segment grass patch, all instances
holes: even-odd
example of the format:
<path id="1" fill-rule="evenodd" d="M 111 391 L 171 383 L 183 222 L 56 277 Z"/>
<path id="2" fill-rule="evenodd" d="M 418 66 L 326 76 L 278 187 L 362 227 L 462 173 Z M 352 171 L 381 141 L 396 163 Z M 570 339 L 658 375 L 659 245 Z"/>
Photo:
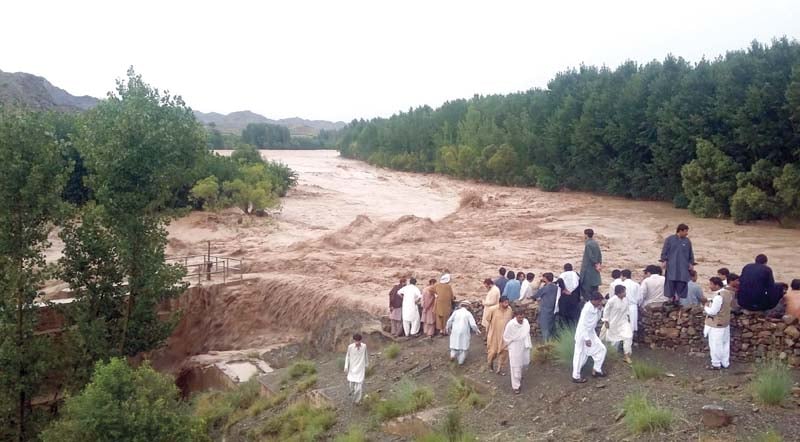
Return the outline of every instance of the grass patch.
<path id="1" fill-rule="evenodd" d="M 391 360 L 395 359 L 399 356 L 401 348 L 400 347 L 397 343 L 393 343 L 384 348 L 384 349 L 383 353 L 387 359 Z"/>
<path id="2" fill-rule="evenodd" d="M 784 438 L 780 434 L 773 430 L 769 430 L 757 434 L 753 437 L 754 442 L 784 442 Z"/>
<path id="3" fill-rule="evenodd" d="M 291 379 L 298 379 L 305 376 L 310 375 L 316 374 L 317 370 L 316 365 L 310 361 L 305 360 L 296 362 L 290 366 L 288 370 L 288 374 Z"/>
<path id="4" fill-rule="evenodd" d="M 308 390 L 315 386 L 318 380 L 317 375 L 313 375 L 306 377 L 297 382 L 297 389 L 300 393 Z"/>
<path id="5" fill-rule="evenodd" d="M 634 375 L 636 379 L 643 380 L 651 379 L 660 377 L 665 373 L 662 369 L 645 361 L 640 360 L 636 360 L 632 362 L 631 367 Z"/>
<path id="6" fill-rule="evenodd" d="M 367 442 L 366 434 L 363 428 L 356 426 L 351 426 L 346 433 L 338 435 L 334 440 L 334 442 Z"/>
<path id="7" fill-rule="evenodd" d="M 201 393 L 193 399 L 193 413 L 201 419 L 207 431 L 226 429 L 249 416 L 255 416 L 266 410 L 274 407 L 286 400 L 286 393 L 269 397 L 261 397 L 260 392 L 260 386 L 257 380 L 253 378 L 231 390 L 222 392 L 218 391 Z"/>
<path id="8" fill-rule="evenodd" d="M 479 393 L 464 377 L 454 377 L 451 382 L 449 390 L 450 399 L 456 404 L 465 404 L 472 407 L 477 408 L 484 406 L 486 402 L 484 398 Z"/>
<path id="9" fill-rule="evenodd" d="M 373 363 L 372 363 L 366 368 L 365 373 L 365 377 L 368 378 L 373 376 L 376 370 L 376 365 Z"/>
<path id="10" fill-rule="evenodd" d="M 541 364 L 548 362 L 555 359 L 555 344 L 553 341 L 549 341 L 536 345 L 531 351 L 531 358 L 532 362 L 536 363 Z"/>
<path id="11" fill-rule="evenodd" d="M 464 431 L 464 427 L 462 423 L 461 415 L 457 409 L 451 409 L 446 416 L 439 429 L 422 437 L 416 439 L 417 442 L 473 442 L 478 440 L 474 435 Z"/>
<path id="12" fill-rule="evenodd" d="M 412 413 L 424 409 L 433 402 L 434 394 L 430 387 L 417 386 L 414 382 L 404 378 L 397 386 L 394 392 L 389 398 L 376 403 L 373 409 L 374 414 L 381 420 L 388 420 L 400 416 Z"/>
<path id="13" fill-rule="evenodd" d="M 786 364 L 776 360 L 772 360 L 759 367 L 757 374 L 751 383 L 751 388 L 755 399 L 763 404 L 772 405 L 779 405 L 783 403 L 790 394 L 793 383 L 789 369 Z"/>
<path id="14" fill-rule="evenodd" d="M 299 402 L 292 405 L 279 415 L 274 416 L 261 426 L 250 433 L 250 438 L 261 440 L 265 437 L 269 440 L 282 441 L 293 441 L 300 442 L 321 440 L 324 435 L 335 423 L 336 419 L 334 409 L 326 407 L 322 408 L 314 407 L 306 402 Z"/>
<path id="15" fill-rule="evenodd" d="M 649 402 L 644 394 L 640 393 L 635 393 L 626 397 L 623 404 L 623 408 L 625 412 L 625 421 L 631 431 L 635 433 L 641 433 L 659 430 L 667 430 L 671 425 L 674 418 L 671 410 L 653 405 Z"/>
<path id="16" fill-rule="evenodd" d="M 552 341 L 553 348 L 552 352 L 554 359 L 558 364 L 566 366 L 571 366 L 573 362 L 573 358 L 575 343 L 575 331 L 570 328 L 559 328 L 557 331 L 556 336 Z"/>
<path id="17" fill-rule="evenodd" d="M 345 363 L 346 358 L 342 356 L 338 357 L 337 356 L 336 363 L 338 368 L 341 372 L 344 369 Z"/>

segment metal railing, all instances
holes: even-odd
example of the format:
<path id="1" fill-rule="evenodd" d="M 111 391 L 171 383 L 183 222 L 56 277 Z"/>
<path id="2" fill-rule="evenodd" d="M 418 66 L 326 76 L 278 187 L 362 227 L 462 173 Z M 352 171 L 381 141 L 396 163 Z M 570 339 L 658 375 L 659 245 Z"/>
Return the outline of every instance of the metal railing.
<path id="1" fill-rule="evenodd" d="M 238 279 L 242 280 L 244 275 L 243 264 L 244 260 L 230 257 L 211 255 L 209 246 L 209 253 L 202 255 L 190 255 L 169 257 L 164 260 L 168 263 L 182 265 L 186 270 L 185 278 L 192 282 L 196 279 L 199 285 L 203 280 L 210 281 L 217 275 L 221 275 L 224 283 L 238 275 Z"/>

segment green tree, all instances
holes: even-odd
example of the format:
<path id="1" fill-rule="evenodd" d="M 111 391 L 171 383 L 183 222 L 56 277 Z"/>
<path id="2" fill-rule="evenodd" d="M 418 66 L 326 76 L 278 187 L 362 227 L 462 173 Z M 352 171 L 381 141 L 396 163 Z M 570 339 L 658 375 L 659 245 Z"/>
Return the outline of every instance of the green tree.
<path id="1" fill-rule="evenodd" d="M 247 144 L 243 144 L 236 146 L 234 150 L 231 155 L 231 159 L 236 162 L 243 163 L 263 163 L 264 161 L 260 153 L 253 145 Z"/>
<path id="2" fill-rule="evenodd" d="M 61 196 L 70 169 L 63 156 L 52 126 L 43 115 L 22 111 L 0 110 L 0 180 L 0 256 L 0 439 L 26 440 L 30 435 L 28 418 L 31 399 L 39 390 L 51 363 L 46 337 L 34 334 L 37 318 L 36 293 L 46 277 L 44 252 L 49 245 L 48 236 L 54 221 L 59 219 Z"/>
<path id="3" fill-rule="evenodd" d="M 222 133 L 216 128 L 216 124 L 212 122 L 213 123 L 209 123 L 207 130 L 207 146 L 211 149 L 223 149 L 225 146 L 225 142 Z"/>
<path id="4" fill-rule="evenodd" d="M 789 226 L 797 225 L 800 220 L 800 190 L 800 165 L 796 164 L 789 164 L 783 167 L 781 175 L 774 180 L 774 186 L 777 192 L 776 196 L 782 206 L 780 215 L 779 216 L 782 224 Z"/>
<path id="5" fill-rule="evenodd" d="M 219 182 L 215 176 L 209 176 L 197 182 L 191 189 L 191 197 L 197 202 L 201 208 L 215 210 L 219 198 L 220 188 Z"/>
<path id="6" fill-rule="evenodd" d="M 193 184 L 197 163 L 206 153 L 205 133 L 181 98 L 163 94 L 146 84 L 131 68 L 127 79 L 118 81 L 117 90 L 87 114 L 76 143 L 90 172 L 87 181 L 105 215 L 104 225 L 119 238 L 119 253 L 128 285 L 127 305 L 124 313 L 122 334 L 119 345 L 121 355 L 133 355 L 160 345 L 171 330 L 157 319 L 155 308 L 158 302 L 179 295 L 185 288 L 181 283 L 182 269 L 164 263 L 164 251 L 166 244 L 165 223 L 171 216 L 178 195 Z"/>
<path id="7" fill-rule="evenodd" d="M 201 422 L 191 414 L 189 407 L 181 401 L 173 378 L 158 373 L 146 363 L 135 370 L 123 359 L 115 358 L 106 363 L 97 363 L 91 381 L 81 393 L 66 400 L 60 419 L 52 423 L 42 434 L 41 439 L 45 442 L 83 442 L 87 441 L 132 442 L 187 442 L 208 440 L 203 430 Z"/>
<path id="8" fill-rule="evenodd" d="M 231 181 L 223 183 L 223 192 L 229 200 L 246 214 L 252 214 L 277 205 L 278 201 L 277 197 L 273 192 L 272 182 L 265 164 L 262 163 L 258 164 L 245 164 L 241 166 L 241 177 Z"/>
<path id="9" fill-rule="evenodd" d="M 697 216 L 709 217 L 728 216 L 730 209 L 730 200 L 736 190 L 736 174 L 738 170 L 738 165 L 718 148 L 706 140 L 697 140 L 697 158 L 682 168 L 683 187 L 686 195 L 689 200 L 689 210 Z"/>

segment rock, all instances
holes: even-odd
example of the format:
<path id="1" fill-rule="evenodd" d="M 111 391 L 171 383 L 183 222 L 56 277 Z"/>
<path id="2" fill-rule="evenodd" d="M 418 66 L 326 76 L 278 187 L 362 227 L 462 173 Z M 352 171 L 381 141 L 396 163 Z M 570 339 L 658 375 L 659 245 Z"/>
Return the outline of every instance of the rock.
<path id="1" fill-rule="evenodd" d="M 751 332 L 744 332 L 746 333 L 742 333 L 741 337 L 744 339 L 748 339 L 753 337 L 755 335 Z"/>
<path id="2" fill-rule="evenodd" d="M 790 315 L 784 315 L 782 319 L 785 324 L 788 325 L 792 325 L 798 322 L 798 318 L 795 317 Z"/>
<path id="3" fill-rule="evenodd" d="M 398 417 L 383 424 L 382 428 L 382 432 L 392 435 L 410 438 L 417 438 L 422 437 L 432 432 L 437 422 L 447 413 L 447 407 L 441 407 L 422 411 L 411 415 Z"/>
<path id="4" fill-rule="evenodd" d="M 728 425 L 732 423 L 733 418 L 723 407 L 716 405 L 706 405 L 702 407 L 702 421 L 705 428 L 708 429 L 720 428 Z"/>
<path id="5" fill-rule="evenodd" d="M 789 338 L 786 338 L 784 342 L 786 347 L 790 348 L 794 346 L 795 342 L 795 341 Z"/>
<path id="6" fill-rule="evenodd" d="M 792 325 L 793 326 L 789 326 L 784 330 L 784 334 L 789 337 L 795 340 L 800 337 L 800 331 L 796 326 Z"/>

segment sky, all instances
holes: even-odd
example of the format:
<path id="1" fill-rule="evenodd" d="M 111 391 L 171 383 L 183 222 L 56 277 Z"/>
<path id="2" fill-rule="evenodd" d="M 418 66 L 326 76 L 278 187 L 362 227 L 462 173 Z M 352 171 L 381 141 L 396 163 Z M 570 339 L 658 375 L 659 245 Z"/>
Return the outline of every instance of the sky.
<path id="1" fill-rule="evenodd" d="M 628 59 L 643 63 L 672 53 L 693 62 L 747 47 L 754 38 L 765 43 L 776 37 L 800 38 L 800 0 L 727 1 L 685 0 L 658 1 L 598 0 L 505 1 L 389 0 L 353 1 L 342 0 L 224 1 L 140 0 L 4 1 L 0 18 L 0 71 L 35 73 L 73 94 L 104 97 L 131 65 L 152 85 L 179 95 L 196 111 L 225 113 L 247 109 L 271 118 L 295 117 L 344 121 L 388 115 L 424 104 L 436 107 L 448 100 L 482 94 L 509 93 L 544 86 L 557 72 L 584 64 L 615 67 Z"/>

